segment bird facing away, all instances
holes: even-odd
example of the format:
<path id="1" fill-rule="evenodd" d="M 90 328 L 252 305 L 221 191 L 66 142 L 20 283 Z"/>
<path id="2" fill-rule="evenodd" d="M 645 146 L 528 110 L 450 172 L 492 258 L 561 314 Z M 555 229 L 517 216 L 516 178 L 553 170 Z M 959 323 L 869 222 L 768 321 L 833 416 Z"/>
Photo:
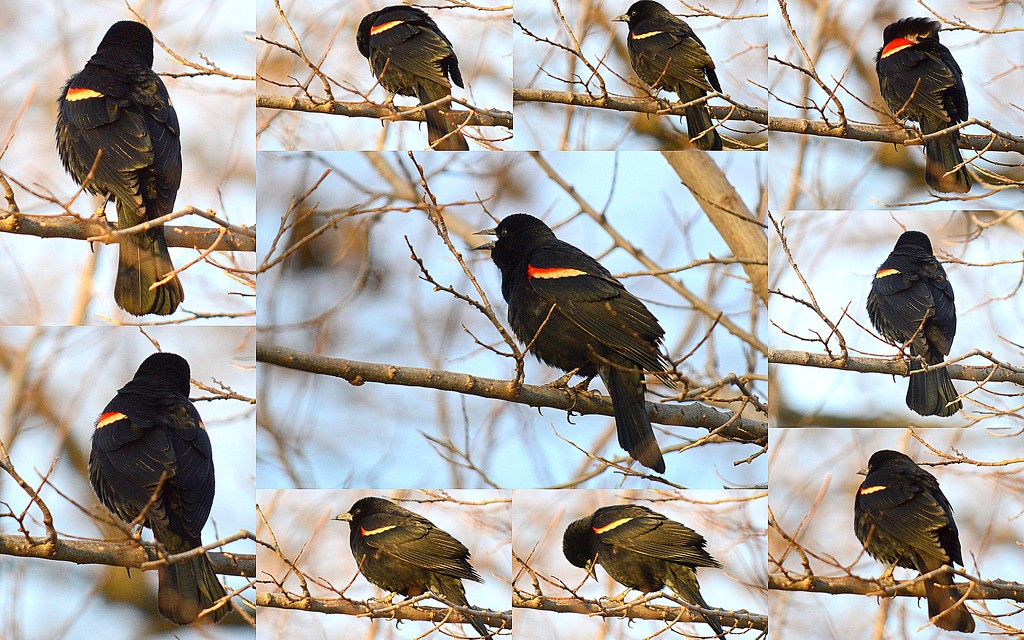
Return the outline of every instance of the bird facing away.
<path id="1" fill-rule="evenodd" d="M 118 216 L 117 229 L 124 230 L 171 213 L 180 183 L 182 166 L 178 120 L 163 82 L 153 70 L 153 35 L 141 22 L 121 21 L 111 26 L 86 66 L 66 82 L 58 100 L 56 135 L 58 152 L 68 173 L 90 193 L 114 199 Z M 170 258 L 162 225 L 119 237 L 119 259 L 114 291 L 116 304 L 134 316 L 172 314 L 185 297 Z M 171 276 L 170 280 L 154 288 L 154 284 Z"/>
<path id="2" fill-rule="evenodd" d="M 531 215 L 519 213 L 505 217 L 496 228 L 477 232 L 497 236 L 496 240 L 476 248 L 489 251 L 502 276 L 502 294 L 508 305 L 508 319 L 515 334 L 539 360 L 550 366 L 587 377 L 601 375 L 612 400 L 619 444 L 634 460 L 660 473 L 665 472 L 665 462 L 655 437 L 645 403 L 644 371 L 665 372 L 668 363 L 660 351 L 664 331 L 653 314 L 597 261 L 579 249 L 558 239 L 545 223 Z"/>
<path id="3" fill-rule="evenodd" d="M 968 119 L 968 100 L 961 70 L 948 48 L 939 42 L 940 23 L 927 18 L 905 18 L 888 25 L 883 32 L 883 47 L 876 53 L 876 68 L 881 94 L 888 107 L 896 115 L 919 123 L 924 136 L 943 130 Z M 939 192 L 968 193 L 972 186 L 972 179 L 965 166 L 958 145 L 960 135 L 958 130 L 925 142 L 926 184 Z"/>
<path id="4" fill-rule="evenodd" d="M 963 565 L 960 540 L 951 505 L 942 492 L 936 478 L 903 453 L 887 450 L 874 452 L 869 460 L 867 469 L 860 472 L 866 476 L 855 497 L 855 533 L 867 552 L 876 559 L 887 564 L 916 570 L 923 575 L 944 566 Z M 928 615 L 940 629 L 969 633 L 975 630 L 975 620 L 963 604 L 957 605 L 960 595 L 955 589 L 952 574 L 945 573 L 940 577 L 930 578 L 924 582 L 928 606 Z"/>
<path id="5" fill-rule="evenodd" d="M 451 96 L 451 82 L 463 88 L 463 80 L 452 44 L 426 12 L 415 7 L 395 5 L 370 13 L 361 20 L 357 32 L 356 42 L 358 50 L 368 61 L 374 75 L 385 89 L 393 94 L 416 97 L 423 106 Z M 450 125 L 445 115 L 450 105 L 436 105 L 424 110 L 428 132 L 428 141 L 432 149 L 453 151 L 468 150 L 468 144 L 459 130 Z"/>
<path id="6" fill-rule="evenodd" d="M 642 81 L 653 88 L 675 92 L 684 104 L 698 100 L 713 91 L 721 93 L 721 87 L 715 69 L 715 64 L 701 41 L 687 23 L 673 15 L 659 3 L 649 0 L 642 0 L 633 4 L 626 13 L 612 20 L 628 23 L 629 31 L 627 45 L 632 67 Z M 688 134 L 692 143 L 703 150 L 723 150 L 722 140 L 714 126 L 708 106 L 705 101 L 685 108 Z"/>
<path id="7" fill-rule="evenodd" d="M 189 399 L 190 369 L 184 358 L 171 353 L 157 353 L 148 357 L 139 367 L 133 379 L 120 389 L 98 418 L 93 436 L 89 462 L 90 480 L 96 494 L 105 507 L 126 523 L 142 522 L 170 555 L 179 554 L 202 546 L 201 533 L 210 513 L 215 493 L 215 483 L 211 444 L 199 414 Z M 218 608 L 204 615 L 202 621 L 218 622 L 230 612 L 231 606 L 207 556 L 200 555 L 159 568 L 158 610 L 163 617 L 179 625 L 192 623 L 205 610 L 224 600 Z"/>
<path id="8" fill-rule="evenodd" d="M 918 358 L 922 358 L 929 366 L 941 364 L 950 351 L 956 331 L 956 316 L 953 290 L 942 267 L 933 255 L 929 237 L 920 231 L 907 231 L 901 235 L 889 256 L 876 271 L 867 300 L 867 309 L 872 325 L 887 339 L 898 345 L 908 343 L 912 355 L 906 405 L 920 415 L 952 416 L 963 407 L 947 370 L 943 368 L 925 372 Z"/>
<path id="9" fill-rule="evenodd" d="M 350 548 L 360 573 L 372 584 L 384 590 L 411 598 L 429 592 L 460 607 L 470 608 L 462 580 L 484 581 L 470 564 L 470 552 L 463 544 L 425 518 L 386 499 L 368 496 L 355 502 L 348 512 L 337 515 L 334 519 L 348 522 L 350 526 Z M 482 619 L 470 613 L 464 613 L 465 618 L 483 638 L 491 635 Z"/>
<path id="10" fill-rule="evenodd" d="M 593 564 L 600 564 L 617 583 L 644 593 L 659 591 L 666 586 L 687 603 L 706 609 L 710 608 L 700 594 L 696 571 L 698 567 L 721 568 L 720 564 L 705 550 L 706 540 L 692 529 L 644 506 L 628 504 L 598 508 L 593 514 L 572 522 L 563 534 L 563 554 L 570 563 L 594 575 Z M 725 638 L 725 632 L 718 619 L 710 614 L 701 614 L 718 637 Z"/>

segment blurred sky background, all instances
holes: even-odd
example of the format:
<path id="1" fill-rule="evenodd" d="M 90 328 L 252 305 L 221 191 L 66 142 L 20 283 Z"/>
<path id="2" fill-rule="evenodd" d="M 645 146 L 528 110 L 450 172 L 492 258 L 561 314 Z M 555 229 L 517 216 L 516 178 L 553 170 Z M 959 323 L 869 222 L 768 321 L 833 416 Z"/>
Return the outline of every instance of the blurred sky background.
<path id="1" fill-rule="evenodd" d="M 468 101 L 479 109 L 512 111 L 512 21 L 509 1 L 485 0 L 468 3 L 445 0 L 441 2 L 384 2 L 368 0 L 345 0 L 341 2 L 281 2 L 289 21 L 308 59 L 328 78 L 335 101 L 364 103 L 366 92 L 374 103 L 385 103 L 391 94 L 378 84 L 364 58 L 354 44 L 360 19 L 372 11 L 396 4 L 411 4 L 424 8 L 452 43 L 466 87 L 453 86 L 453 97 Z M 383 127 L 378 119 L 263 109 L 259 112 L 257 147 L 261 150 L 318 149 L 322 150 L 399 149 L 422 150 L 428 148 L 426 125 L 414 122 L 392 122 Z M 308 65 L 297 56 L 277 46 L 262 43 L 258 53 L 259 93 L 308 97 L 293 85 L 306 82 L 312 73 Z M 271 0 L 256 0 L 259 36 L 295 49 L 296 43 Z M 511 149 L 510 130 L 487 126 L 479 131 L 499 149 Z M 321 78 L 315 77 L 308 85 L 310 95 L 319 100 L 328 99 Z M 395 101 L 398 106 L 416 106 L 416 98 L 399 96 Z M 470 150 L 483 148 L 470 140 Z M 466 107 L 452 104 L 457 111 Z"/>
<path id="2" fill-rule="evenodd" d="M 518 149 L 632 150 L 680 148 L 679 134 L 686 131 L 685 119 L 675 116 L 659 116 L 522 101 L 514 106 L 517 114 L 515 144 Z M 663 5 L 690 25 L 712 56 L 723 92 L 739 103 L 761 108 L 767 108 L 766 81 L 767 18 L 753 17 L 766 12 L 767 0 L 713 0 L 696 5 L 732 19 L 701 15 L 677 0 L 663 0 Z M 646 96 L 630 63 L 627 50 L 628 26 L 610 19 L 626 12 L 633 0 L 596 0 L 592 2 L 558 2 L 587 60 L 597 66 L 610 94 L 630 96 Z M 571 76 L 590 82 L 590 94 L 600 96 L 600 86 L 592 77 L 592 72 L 574 56 L 545 42 L 539 42 L 516 26 L 514 33 L 515 49 L 515 87 L 589 93 L 581 83 L 570 85 L 564 81 Z M 516 0 L 514 17 L 535 35 L 570 47 L 574 46 L 551 0 Z M 737 121 L 719 129 L 722 135 L 732 137 L 736 132 L 761 132 L 762 125 Z M 747 143 L 765 142 L 764 133 L 736 136 Z M 660 91 L 660 99 L 679 101 L 675 93 Z M 714 97 L 708 103 L 713 106 L 725 106 L 729 103 Z"/>
<path id="3" fill-rule="evenodd" d="M 530 567 L 546 577 L 558 579 L 573 588 L 583 583 L 587 572 L 570 564 L 563 555 L 562 539 L 566 526 L 601 507 L 615 504 L 634 503 L 646 506 L 693 529 L 706 539 L 708 552 L 723 565 L 723 569 L 701 568 L 696 573 L 704 599 L 711 607 L 764 614 L 767 608 L 765 563 L 767 552 L 765 530 L 767 520 L 766 501 L 763 491 L 692 490 L 682 492 L 660 491 L 565 490 L 561 491 L 519 490 L 514 492 L 513 515 L 513 549 L 520 558 L 528 558 Z M 663 621 L 607 619 L 576 614 L 517 609 L 515 613 L 515 636 L 517 640 L 545 640 L 557 637 L 647 639 L 667 626 Z M 602 567 L 596 567 L 598 580 L 588 579 L 577 593 L 587 599 L 619 596 L 626 588 L 611 579 Z M 516 586 L 532 594 L 531 576 L 517 565 Z M 570 593 L 543 581 L 544 594 L 557 598 L 572 597 Z M 713 635 L 707 624 L 681 625 L 704 638 Z M 652 605 L 679 606 L 670 600 L 658 599 Z M 631 600 L 643 594 L 631 590 L 627 597 Z"/>
<path id="4" fill-rule="evenodd" d="M 0 171 L 35 191 L 50 193 L 65 202 L 78 188 L 62 167 L 55 145 L 56 101 L 67 78 L 80 70 L 91 57 L 109 26 L 119 20 L 137 19 L 120 0 L 92 0 L 88 2 L 7 0 L 0 4 L 0 54 L 6 62 L 0 70 L 0 134 Z M 213 76 L 171 78 L 162 76 L 180 120 L 183 172 L 175 209 L 191 206 L 215 211 L 219 217 L 234 224 L 254 225 L 253 82 Z M 2 233 L 0 241 L 0 325 L 65 325 L 80 278 L 90 259 L 90 244 L 79 240 L 49 239 Z M 245 35 L 255 27 L 252 6 L 248 0 L 162 2 L 158 1 L 133 3 L 159 39 L 184 58 L 201 63 L 201 54 L 229 73 L 252 76 L 255 48 Z M 253 299 L 231 294 L 252 293 L 218 268 L 200 262 L 179 275 L 186 293 L 184 309 L 201 312 L 252 311 Z M 93 300 L 85 321 L 91 325 L 135 320 L 116 307 L 112 293 L 117 259 L 115 246 L 96 246 L 100 260 L 92 280 Z M 60 208 L 13 184 L 21 211 L 30 214 L 58 214 Z M 182 66 L 156 44 L 154 70 L 161 74 L 187 74 L 195 70 Z M 84 217 L 92 216 L 99 200 L 87 194 L 77 200 L 72 210 Z M 197 251 L 173 247 L 170 254 L 177 268 L 198 257 Z M 214 224 L 193 215 L 174 220 L 173 225 L 210 227 Z M 233 254 L 244 267 L 252 266 L 251 255 Z M 208 318 L 203 322 L 237 324 L 239 320 Z M 113 203 L 106 206 L 109 221 L 117 218 Z M 187 317 L 180 309 L 175 318 Z M 217 257 L 226 262 L 227 253 Z"/>
<path id="5" fill-rule="evenodd" d="M 485 582 L 463 581 L 468 601 L 473 607 L 503 611 L 511 609 L 511 491 L 447 490 L 440 492 L 402 491 L 310 490 L 258 490 L 257 501 L 284 554 L 311 578 L 322 579 L 355 600 L 379 599 L 389 595 L 360 576 L 349 546 L 349 523 L 329 519 L 348 511 L 358 499 L 369 496 L 387 498 L 426 518 L 467 546 L 471 554 L 470 562 Z M 265 607 L 259 610 L 258 638 L 412 638 L 427 634 L 435 627 L 434 623 L 408 621 L 374 620 L 347 615 L 321 615 Z M 296 577 L 272 550 L 261 547 L 256 554 L 261 573 L 282 580 L 287 573 L 286 589 L 292 593 L 302 593 Z M 339 597 L 336 592 L 310 579 L 308 585 L 313 597 Z M 468 624 L 443 627 L 463 637 L 472 633 Z M 260 539 L 270 539 L 269 531 L 261 520 L 258 530 Z M 272 584 L 260 586 L 260 591 L 279 592 Z M 441 603 L 427 599 L 423 606 L 442 607 Z M 439 500 L 446 496 L 466 504 Z"/>
<path id="6" fill-rule="evenodd" d="M 933 202 L 924 182 L 924 155 L 921 145 L 894 148 L 891 144 L 875 143 L 774 132 L 769 136 L 772 153 L 770 197 L 771 209 L 881 209 L 894 204 L 927 203 L 926 208 L 1015 209 L 1024 206 L 1020 188 L 1010 189 L 985 198 L 975 198 L 988 191 L 977 182 L 965 201 Z M 893 122 L 880 96 L 873 58 L 882 46 L 883 27 L 903 17 L 933 17 L 922 3 L 910 0 L 824 3 L 813 0 L 788 1 L 789 14 L 798 35 L 811 55 L 820 78 L 831 88 L 842 78 L 843 88 L 837 93 L 849 120 L 874 124 Z M 1019 136 L 1024 130 L 1024 117 L 1019 98 L 1024 92 L 1024 32 L 1020 31 L 1021 9 L 1016 3 L 937 0 L 926 5 L 946 18 L 960 17 L 979 29 L 1012 29 L 1008 33 L 984 34 L 966 30 L 942 31 L 939 36 L 962 68 L 972 117 L 990 121 L 995 128 Z M 772 116 L 821 120 L 819 112 L 802 113 L 795 105 L 805 104 L 808 94 L 816 105 L 823 105 L 827 97 L 806 75 L 774 62 L 769 62 L 769 85 L 774 97 L 769 108 Z M 806 62 L 782 19 L 778 3 L 772 1 L 769 55 L 806 67 Z M 985 153 L 975 166 L 1013 177 L 1017 181 L 1024 179 L 1020 153 Z M 988 130 L 972 124 L 963 130 L 965 134 L 986 135 Z M 835 122 L 834 104 L 830 104 L 829 120 Z M 965 159 L 973 158 L 973 152 L 961 150 Z M 860 101 L 882 111 L 878 114 Z"/>
<path id="7" fill-rule="evenodd" d="M 247 398 L 255 395 L 253 329 L 237 327 L 152 327 L 143 332 L 132 327 L 0 328 L 0 358 L 27 358 L 26 376 L 17 401 L 10 394 L 7 366 L 0 377 L 0 388 L 9 389 L 0 401 L 0 414 L 12 419 L 0 423 L 0 438 L 7 446 L 14 466 L 26 481 L 37 487 L 55 457 L 58 462 L 40 494 L 52 512 L 60 537 L 121 540 L 121 534 L 112 534 L 55 491 L 59 491 L 81 505 L 103 511 L 89 484 L 86 467 L 96 418 L 120 388 L 132 378 L 139 364 L 156 350 L 146 335 L 158 341 L 163 350 L 181 355 L 190 362 L 192 378 L 216 389 L 218 380 Z M 113 640 L 144 638 L 252 638 L 252 628 L 235 615 L 216 627 L 175 627 L 159 618 L 156 611 L 156 572 L 127 571 L 122 568 L 0 556 L 0 637 L 10 640 L 68 637 Z M 195 402 L 211 440 L 216 470 L 216 497 L 202 538 L 206 544 L 244 529 L 254 531 L 254 407 L 243 401 L 221 399 Z M 5 474 L 0 474 L 0 497 L 16 514 L 27 506 L 27 494 Z M 27 520 L 33 536 L 46 535 L 35 506 Z M 256 544 L 243 540 L 219 549 L 252 554 Z M 16 534 L 16 524 L 11 518 L 0 518 L 0 531 Z M 247 584 L 242 577 L 220 577 L 232 589 Z M 194 400 L 212 395 L 193 387 L 190 397 Z M 152 540 L 152 533 L 146 529 L 142 539 Z"/>
<path id="8" fill-rule="evenodd" d="M 770 508 L 783 530 L 792 536 L 801 525 L 799 540 L 809 552 L 828 555 L 844 565 L 853 564 L 853 574 L 866 578 L 880 577 L 886 568 L 865 553 L 853 531 L 853 505 L 855 494 L 864 477 L 856 474 L 876 450 L 889 449 L 903 451 L 920 464 L 939 461 L 903 429 L 771 429 Z M 967 464 L 923 467 L 937 478 L 942 490 L 953 506 L 967 572 L 986 580 L 1024 581 L 1024 564 L 1018 542 L 1024 538 L 1024 522 L 1021 518 L 1022 465 L 980 467 Z M 773 591 L 771 612 L 773 632 L 787 638 L 845 639 L 870 637 L 879 612 L 879 599 L 871 596 L 818 594 Z M 943 452 L 957 451 L 974 460 L 991 463 L 1020 455 L 1019 429 L 990 430 L 979 427 L 968 429 L 918 429 L 924 441 Z M 933 626 L 914 632 L 928 622 L 925 599 L 899 597 L 889 611 L 886 637 L 912 637 L 927 640 L 962 638 L 966 635 L 939 630 Z M 1006 613 L 1014 609 L 1006 599 L 970 602 L 971 609 L 987 605 L 993 613 Z M 838 569 L 812 557 L 812 567 L 818 576 L 845 575 Z M 788 543 L 776 534 L 770 533 L 772 555 L 779 559 Z M 801 574 L 800 557 L 791 551 L 785 563 L 788 568 Z M 1018 611 L 1003 621 L 1020 629 L 1024 615 Z M 896 568 L 895 578 L 902 581 L 917 575 L 911 570 Z M 978 619 L 978 634 L 1000 631 Z"/>
<path id="9" fill-rule="evenodd" d="M 1021 261 L 1021 233 L 1011 223 L 991 224 L 1000 214 L 949 212 L 804 212 L 790 213 L 785 219 L 789 248 L 824 313 L 835 323 L 848 305 L 848 316 L 838 325 L 852 354 L 894 358 L 898 349 L 878 339 L 853 322 L 871 328 L 865 305 L 875 271 L 887 257 L 904 229 L 926 232 L 954 290 L 958 323 L 950 357 L 960 356 L 976 348 L 990 352 L 1001 361 L 1020 362 L 1024 333 L 1024 297 L 1018 292 L 1024 267 Z M 989 406 L 1006 410 L 1019 406 L 1020 386 L 1009 383 L 987 384 L 964 399 L 965 414 L 945 418 L 920 416 L 905 406 L 907 378 L 791 365 L 777 365 L 772 367 L 773 426 L 903 426 L 910 424 L 958 427 L 989 413 Z M 767 337 L 773 348 L 824 353 L 822 345 L 787 336 L 778 327 L 803 337 L 812 337 L 812 329 L 826 336 L 829 330 L 813 310 L 774 294 L 769 301 L 773 325 Z M 774 288 L 807 300 L 808 296 L 793 273 L 773 228 L 769 233 L 770 279 Z M 960 364 L 984 366 L 991 363 L 976 355 Z M 973 388 L 974 383 L 954 380 L 954 385 L 963 393 Z M 996 261 L 1012 262 L 993 266 L 976 266 Z M 837 342 L 831 341 L 832 349 L 838 354 Z M 1006 398 L 996 393 L 1017 394 Z"/>
<path id="10" fill-rule="evenodd" d="M 434 278 L 463 292 L 472 289 L 422 211 L 386 210 L 411 203 L 389 199 L 393 189 L 381 175 L 397 176 L 398 183 L 416 172 L 405 154 L 380 155 L 342 154 L 260 154 L 260 259 L 280 254 L 295 238 L 293 233 L 278 239 L 276 230 L 293 194 L 306 193 L 328 167 L 337 169 L 303 205 L 333 216 L 352 210 L 372 212 L 343 220 L 311 257 L 298 254 L 262 275 L 258 315 L 261 340 L 301 350 L 362 361 L 449 370 L 505 380 L 514 378 L 513 362 L 478 347 L 462 326 L 488 344 L 501 340 L 483 315 L 421 280 L 405 243 L 406 235 Z M 362 487 L 485 486 L 479 474 L 453 469 L 426 438 L 451 439 L 485 469 L 489 480 L 501 487 L 545 487 L 575 478 L 588 459 L 554 433 L 602 455 L 619 456 L 610 416 L 575 416 L 569 425 L 565 412 L 419 388 L 372 384 L 353 386 L 342 380 L 260 365 L 259 487 Z M 542 156 L 594 207 L 606 210 L 609 223 L 662 267 L 682 266 L 697 258 L 730 255 L 725 245 L 660 154 L 597 154 L 567 153 Z M 488 197 L 487 208 L 499 218 L 524 210 L 547 221 L 561 238 L 598 257 L 613 274 L 641 271 L 642 267 L 623 250 L 604 255 L 610 243 L 606 232 L 585 216 L 559 226 L 578 211 L 574 202 L 544 175 L 528 154 L 418 154 L 440 203 L 460 203 Z M 750 464 L 732 464 L 757 452 L 753 445 L 713 444 L 688 452 L 667 454 L 668 478 L 686 486 L 714 488 L 763 484 L 766 472 L 763 457 Z M 624 278 L 626 286 L 647 303 L 666 330 L 666 347 L 677 358 L 697 347 L 711 323 L 654 277 Z M 751 327 L 752 293 L 736 265 L 707 265 L 672 274 L 755 335 L 763 335 L 766 314 L 758 311 Z M 467 250 L 487 240 L 471 232 L 495 225 L 477 203 L 446 207 L 451 235 L 504 323 L 508 311 L 500 291 L 500 274 L 487 255 Z M 719 327 L 681 367 L 697 386 L 728 372 L 765 371 L 764 359 L 750 356 L 747 346 Z M 749 207 L 757 207 L 764 166 L 761 154 L 714 156 Z M 706 430 L 655 426 L 662 447 L 706 435 Z M 526 358 L 526 383 L 547 384 L 562 374 Z M 602 474 L 587 487 L 618 486 L 619 475 Z M 764 383 L 754 383 L 763 398 Z"/>

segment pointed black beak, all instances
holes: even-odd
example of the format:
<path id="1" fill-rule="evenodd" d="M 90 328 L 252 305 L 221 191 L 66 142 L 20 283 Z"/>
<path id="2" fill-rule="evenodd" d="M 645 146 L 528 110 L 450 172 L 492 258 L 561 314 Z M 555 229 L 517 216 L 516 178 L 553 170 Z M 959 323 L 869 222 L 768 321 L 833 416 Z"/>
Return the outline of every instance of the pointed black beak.
<path id="1" fill-rule="evenodd" d="M 866 476 L 868 474 L 868 470 L 867 467 L 861 469 L 856 472 L 857 474 Z"/>
<path id="2" fill-rule="evenodd" d="M 336 516 L 331 520 L 336 520 L 350 522 L 352 521 L 352 515 L 346 512 Z"/>
<path id="3" fill-rule="evenodd" d="M 473 250 L 477 251 L 484 250 L 493 250 L 495 247 L 495 241 L 491 241 L 473 248 Z M 475 232 L 474 235 L 486 235 L 495 236 L 497 233 L 495 228 L 490 228 Z"/>
<path id="4" fill-rule="evenodd" d="M 629 18 L 628 14 L 622 14 L 612 19 L 611 21 L 616 22 L 627 22 L 628 24 Z"/>

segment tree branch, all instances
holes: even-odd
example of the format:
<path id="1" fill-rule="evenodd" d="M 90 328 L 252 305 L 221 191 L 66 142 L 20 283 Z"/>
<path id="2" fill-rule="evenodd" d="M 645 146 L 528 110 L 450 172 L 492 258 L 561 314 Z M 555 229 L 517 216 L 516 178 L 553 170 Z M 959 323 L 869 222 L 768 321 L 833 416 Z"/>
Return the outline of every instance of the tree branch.
<path id="1" fill-rule="evenodd" d="M 463 373 L 364 362 L 316 355 L 257 341 L 257 361 L 306 372 L 342 378 L 355 385 L 371 382 L 436 389 L 524 404 L 535 407 L 549 407 L 584 414 L 614 415 L 611 400 L 546 386 L 524 385 L 517 387 L 513 382 L 479 377 Z M 664 425 L 694 427 L 714 431 L 725 439 L 764 446 L 767 441 L 767 424 L 726 412 L 718 411 L 697 403 L 677 404 L 670 405 L 647 403 L 647 409 L 652 421 Z"/>
<path id="2" fill-rule="evenodd" d="M 295 594 L 258 592 L 256 598 L 256 606 L 292 610 L 298 610 L 329 614 L 338 614 L 374 618 L 460 624 L 468 624 L 468 620 L 462 613 L 452 609 L 435 607 L 405 606 L 403 602 L 392 606 L 384 603 L 377 607 L 369 602 L 355 601 L 343 598 L 306 597 Z M 498 612 L 473 608 L 473 612 L 489 626 L 498 629 L 512 629 L 512 612 Z"/>
<path id="3" fill-rule="evenodd" d="M 319 101 L 303 97 L 268 94 L 256 94 L 256 108 L 262 108 L 366 118 L 425 122 L 425 115 L 421 107 L 395 107 L 367 102 L 344 102 L 329 100 Z M 453 121 L 470 126 L 513 128 L 513 116 L 511 112 L 494 109 L 473 109 L 472 111 L 460 110 L 448 110 L 448 115 Z"/>
<path id="4" fill-rule="evenodd" d="M 676 103 L 650 98 L 606 95 L 600 96 L 545 89 L 513 88 L 513 100 L 521 102 L 540 102 L 578 106 L 616 111 L 685 116 L 685 110 Z M 759 108 L 745 105 L 737 105 L 724 107 L 708 105 L 713 116 L 720 121 L 737 120 L 748 121 L 765 125 L 769 123 L 768 111 Z"/>
<path id="5" fill-rule="evenodd" d="M 850 356 L 844 362 L 824 353 L 813 353 L 791 350 L 770 349 L 768 353 L 769 364 L 785 364 L 844 370 L 862 373 L 877 373 L 891 375 L 908 376 L 909 372 L 906 361 L 881 358 Z M 1024 371 L 1016 370 L 996 364 L 986 367 L 951 364 L 947 364 L 946 368 L 952 378 L 977 382 L 1009 382 L 1024 385 Z M 968 355 L 986 355 L 982 352 L 975 351 Z"/>
<path id="6" fill-rule="evenodd" d="M 145 543 L 141 546 L 134 542 L 117 542 L 86 540 L 58 539 L 52 545 L 46 538 L 0 533 L 0 555 L 34 558 L 83 564 L 97 564 L 140 569 L 144 563 L 160 560 L 160 556 L 156 548 Z M 256 576 L 256 564 L 255 555 L 220 552 L 206 552 L 217 574 L 251 577 Z"/>
<path id="7" fill-rule="evenodd" d="M 865 579 L 854 576 L 826 577 L 799 575 L 791 578 L 781 572 L 769 574 L 768 589 L 818 593 L 862 595 L 869 596 L 886 596 L 925 597 L 924 582 L 920 580 L 897 584 L 880 582 L 872 579 Z M 997 580 L 986 584 L 972 583 L 957 583 L 962 591 L 971 584 L 971 592 L 967 598 L 973 600 L 1006 599 L 1024 603 L 1024 584 Z"/>
<path id="8" fill-rule="evenodd" d="M 634 604 L 626 603 L 612 605 L 598 601 L 587 600 L 576 597 L 524 596 L 518 593 L 513 593 L 513 607 L 559 613 L 571 613 L 610 618 L 618 618 L 705 623 L 704 618 L 699 614 L 683 607 L 669 607 L 640 603 Z M 762 614 L 750 613 L 743 611 L 729 611 L 714 609 L 709 610 L 724 626 L 745 629 L 767 630 L 768 617 Z"/>

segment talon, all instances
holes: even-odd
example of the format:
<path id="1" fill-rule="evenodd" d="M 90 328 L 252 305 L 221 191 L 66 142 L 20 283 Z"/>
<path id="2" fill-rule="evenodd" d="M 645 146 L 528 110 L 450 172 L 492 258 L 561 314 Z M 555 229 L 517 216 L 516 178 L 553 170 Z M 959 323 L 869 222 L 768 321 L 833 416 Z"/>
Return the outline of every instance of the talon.
<path id="1" fill-rule="evenodd" d="M 557 379 L 544 386 L 556 388 L 568 389 L 568 382 L 580 369 L 576 368 Z"/>

